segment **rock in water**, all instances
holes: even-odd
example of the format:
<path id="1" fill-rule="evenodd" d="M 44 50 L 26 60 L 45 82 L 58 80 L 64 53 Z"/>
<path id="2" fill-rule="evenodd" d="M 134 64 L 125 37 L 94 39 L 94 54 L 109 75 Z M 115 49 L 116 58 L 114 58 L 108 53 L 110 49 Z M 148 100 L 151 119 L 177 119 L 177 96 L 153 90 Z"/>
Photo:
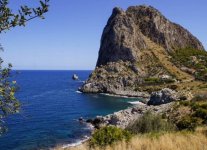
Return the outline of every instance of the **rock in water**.
<path id="1" fill-rule="evenodd" d="M 75 73 L 72 77 L 73 80 L 78 80 L 79 79 L 77 75 Z"/>
<path id="2" fill-rule="evenodd" d="M 102 35 L 100 49 L 96 67 L 90 77 L 82 87 L 80 88 L 82 92 L 101 93 L 108 93 L 122 95 L 129 95 L 138 96 L 142 95 L 146 96 L 148 94 L 138 92 L 140 85 L 145 84 L 145 78 L 159 78 L 160 74 L 170 76 L 177 72 L 182 73 L 179 69 L 174 67 L 172 70 L 168 67 L 174 64 L 168 59 L 173 51 L 184 48 L 191 47 L 202 51 L 204 48 L 200 41 L 188 31 L 179 25 L 171 22 L 156 9 L 150 6 L 142 6 L 134 6 L 130 7 L 125 11 L 119 8 L 114 8 L 112 14 L 107 23 Z"/>

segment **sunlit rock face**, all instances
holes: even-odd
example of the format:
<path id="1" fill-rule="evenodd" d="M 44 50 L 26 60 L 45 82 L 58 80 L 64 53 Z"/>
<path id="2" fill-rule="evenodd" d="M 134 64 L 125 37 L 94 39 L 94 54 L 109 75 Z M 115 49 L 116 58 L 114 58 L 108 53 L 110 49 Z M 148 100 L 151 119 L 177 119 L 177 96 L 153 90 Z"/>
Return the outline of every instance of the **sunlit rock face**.
<path id="1" fill-rule="evenodd" d="M 102 36 L 98 59 L 95 69 L 86 82 L 80 89 L 80 90 L 84 92 L 101 93 L 99 92 L 133 96 L 142 96 L 147 97 L 147 93 L 140 93 L 138 88 L 143 82 L 143 78 L 155 77 L 159 77 L 159 74 L 171 76 L 173 72 L 169 73 L 169 68 L 163 67 L 162 63 L 156 55 L 155 51 L 162 49 L 162 53 L 167 57 L 175 50 L 189 47 L 204 51 L 204 48 L 200 41 L 188 31 L 179 25 L 171 22 L 156 9 L 150 6 L 143 6 L 134 6 L 130 7 L 125 11 L 120 8 L 114 8 L 112 14 L 105 27 Z"/>

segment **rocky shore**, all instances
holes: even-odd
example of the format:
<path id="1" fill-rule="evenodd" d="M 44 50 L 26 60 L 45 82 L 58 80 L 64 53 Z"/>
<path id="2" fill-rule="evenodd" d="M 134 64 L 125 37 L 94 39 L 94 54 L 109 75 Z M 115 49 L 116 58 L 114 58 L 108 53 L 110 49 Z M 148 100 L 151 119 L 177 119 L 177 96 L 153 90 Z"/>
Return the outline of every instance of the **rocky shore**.
<path id="1" fill-rule="evenodd" d="M 140 101 L 141 102 L 135 105 L 134 105 L 130 108 L 105 116 L 98 116 L 94 119 L 90 119 L 86 121 L 91 124 L 96 128 L 98 128 L 110 125 L 113 125 L 124 129 L 125 128 L 134 121 L 136 120 L 146 112 L 149 111 L 156 114 L 160 114 L 160 115 L 167 112 L 171 110 L 173 105 L 176 101 L 183 100 L 190 100 L 192 97 L 191 93 L 185 94 L 185 95 L 170 89 L 166 88 L 156 92 L 152 92 L 152 93 L 149 99 L 145 99 Z"/>
<path id="2" fill-rule="evenodd" d="M 98 116 L 94 119 L 92 120 L 88 120 L 88 122 L 93 123 L 91 124 L 95 126 L 95 128 L 105 127 L 103 126 L 113 125 L 124 129 L 125 128 L 130 124 L 132 123 L 140 117 L 146 112 L 149 111 L 153 113 L 160 114 L 166 112 L 172 108 L 173 102 L 170 103 L 157 106 L 150 106 L 145 104 L 141 104 L 135 105 L 133 107 L 123 110 L 116 112 L 113 114 L 112 114 L 105 116 Z"/>

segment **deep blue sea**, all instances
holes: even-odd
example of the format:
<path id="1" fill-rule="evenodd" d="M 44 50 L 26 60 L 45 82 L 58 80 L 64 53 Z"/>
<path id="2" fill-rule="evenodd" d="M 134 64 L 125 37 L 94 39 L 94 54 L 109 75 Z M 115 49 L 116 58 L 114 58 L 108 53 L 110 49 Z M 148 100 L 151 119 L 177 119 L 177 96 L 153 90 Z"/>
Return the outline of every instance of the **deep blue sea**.
<path id="1" fill-rule="evenodd" d="M 0 137 L 0 150 L 25 150 L 48 149 L 57 145 L 63 145 L 77 142 L 91 133 L 89 127 L 80 123 L 76 120 L 81 117 L 86 118 L 91 118 L 96 116 L 109 114 L 119 110 L 124 109 L 130 106 L 129 101 L 133 101 L 133 99 L 120 98 L 107 96 L 99 94 L 83 94 L 77 92 L 78 87 L 81 86 L 82 82 L 87 79 L 91 71 L 18 71 L 19 73 L 13 77 L 17 82 L 20 88 L 16 96 L 21 101 L 22 105 L 20 113 L 11 116 L 5 120 L 8 127 L 8 131 Z M 74 73 L 78 75 L 81 81 L 75 81 L 71 78 Z"/>

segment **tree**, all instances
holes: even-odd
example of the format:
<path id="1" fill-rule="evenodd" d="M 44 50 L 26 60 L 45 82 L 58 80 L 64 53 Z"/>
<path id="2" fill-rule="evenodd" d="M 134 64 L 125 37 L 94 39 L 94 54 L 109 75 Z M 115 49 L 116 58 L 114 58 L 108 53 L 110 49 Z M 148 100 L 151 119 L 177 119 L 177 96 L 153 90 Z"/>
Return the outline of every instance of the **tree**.
<path id="1" fill-rule="evenodd" d="M 0 33 L 5 32 L 17 26 L 25 26 L 27 22 L 33 19 L 38 17 L 44 19 L 44 14 L 48 11 L 49 5 L 48 6 L 49 0 L 40 1 L 40 6 L 36 8 L 32 8 L 25 5 L 20 7 L 17 13 L 13 13 L 11 8 L 9 8 L 9 0 L 0 0 Z M 8 67 L 4 68 L 2 66 L 3 61 L 0 57 L 0 134 L 4 132 L 6 129 L 5 124 L 4 126 L 3 118 L 7 117 L 8 115 L 13 114 L 19 112 L 20 107 L 20 103 L 18 99 L 14 96 L 17 90 L 17 86 L 16 81 L 12 81 L 11 78 L 11 73 L 12 65 L 8 63 Z M 3 49 L 1 45 L 0 46 L 0 50 L 3 51 Z"/>

